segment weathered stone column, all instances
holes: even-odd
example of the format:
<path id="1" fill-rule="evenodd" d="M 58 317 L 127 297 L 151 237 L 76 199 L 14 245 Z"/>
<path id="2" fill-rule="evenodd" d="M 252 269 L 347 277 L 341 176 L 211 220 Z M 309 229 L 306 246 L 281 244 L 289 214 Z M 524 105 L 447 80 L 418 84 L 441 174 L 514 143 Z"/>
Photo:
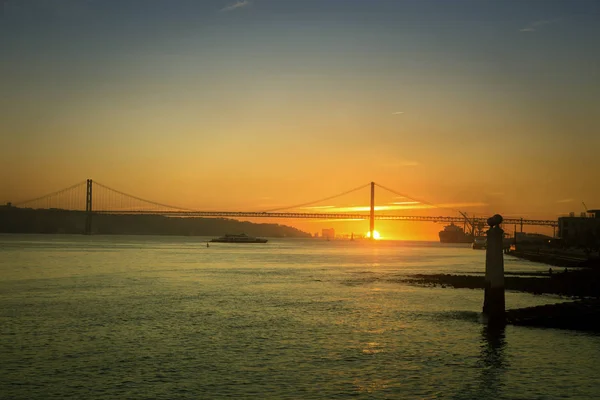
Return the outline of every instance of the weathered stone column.
<path id="1" fill-rule="evenodd" d="M 487 220 L 490 229 L 487 232 L 486 267 L 485 274 L 485 286 L 483 312 L 487 319 L 489 325 L 503 325 L 505 322 L 505 303 L 504 280 L 503 245 L 503 235 L 504 231 L 499 226 L 503 220 L 502 216 L 497 214 Z"/>

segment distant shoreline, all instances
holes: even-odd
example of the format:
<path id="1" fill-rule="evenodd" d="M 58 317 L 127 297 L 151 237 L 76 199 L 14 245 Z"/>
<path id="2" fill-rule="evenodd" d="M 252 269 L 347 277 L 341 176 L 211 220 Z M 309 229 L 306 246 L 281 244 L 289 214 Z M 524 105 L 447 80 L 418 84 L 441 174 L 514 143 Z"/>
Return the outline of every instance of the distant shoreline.
<path id="1" fill-rule="evenodd" d="M 257 223 L 224 218 L 213 218 L 191 217 L 187 218 L 169 217 L 158 215 L 122 215 L 92 214 L 91 235 L 153 235 L 176 236 L 220 236 L 230 233 L 244 233 L 257 237 L 311 237 L 311 234 L 290 226 L 271 223 Z M 86 230 L 86 213 L 82 211 L 31 209 L 12 207 L 0 207 L 0 232 L 10 234 L 83 234 Z"/>

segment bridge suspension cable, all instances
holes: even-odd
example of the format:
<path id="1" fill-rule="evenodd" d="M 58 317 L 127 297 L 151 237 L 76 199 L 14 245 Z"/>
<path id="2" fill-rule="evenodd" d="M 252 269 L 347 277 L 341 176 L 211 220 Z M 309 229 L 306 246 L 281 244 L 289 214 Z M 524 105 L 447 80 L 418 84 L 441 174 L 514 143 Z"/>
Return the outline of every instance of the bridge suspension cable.
<path id="1" fill-rule="evenodd" d="M 467 222 L 474 230 L 476 222 L 474 218 L 469 218 L 466 213 L 459 210 L 451 207 L 443 206 L 410 196 L 403 193 L 398 192 L 392 189 L 386 187 L 375 182 L 375 185 L 383 189 L 395 194 L 414 201 L 431 206 L 431 207 L 449 210 L 459 213 Z"/>
<path id="2" fill-rule="evenodd" d="M 55 191 L 51 193 L 34 198 L 13 203 L 14 206 L 18 206 L 29 205 L 33 208 L 51 208 L 76 209 L 81 209 L 82 202 L 80 198 L 85 196 L 83 189 L 86 185 L 86 181 L 82 181 L 66 188 Z M 81 189 L 78 192 L 77 189 Z"/>
<path id="3" fill-rule="evenodd" d="M 369 218 L 369 214 L 357 214 L 341 212 L 327 213 L 277 212 L 277 211 L 303 207 L 329 200 L 363 189 L 371 185 L 370 183 L 330 196 L 318 200 L 259 212 L 203 211 L 169 205 L 144 199 L 109 187 L 103 184 L 93 181 L 94 187 L 101 190 L 93 189 L 93 213 L 123 215 L 127 214 L 158 215 L 177 217 L 234 217 L 252 218 L 256 217 L 285 218 L 365 219 Z M 88 181 L 91 187 L 92 181 L 88 180 L 51 193 L 31 199 L 14 203 L 15 207 L 25 205 L 30 208 L 45 209 L 56 209 L 78 211 L 87 210 L 88 200 L 87 196 L 92 194 L 92 190 L 87 194 Z M 375 183 L 380 188 L 402 197 L 437 208 L 450 210 L 460 213 L 462 217 L 409 216 L 394 214 L 384 215 L 380 214 L 374 215 L 374 219 L 400 220 L 405 221 L 458 222 L 465 220 L 473 227 L 485 224 L 485 218 L 467 217 L 465 213 L 455 209 L 419 199 Z M 504 224 L 518 224 L 557 227 L 557 220 L 533 220 L 513 218 L 504 220 Z"/>
<path id="4" fill-rule="evenodd" d="M 463 212 L 457 209 L 450 207 L 444 206 L 427 201 L 410 196 L 400 192 L 398 192 L 394 190 L 377 183 L 375 183 L 375 185 L 394 194 L 401 196 L 410 200 L 418 202 L 435 208 L 444 209 L 452 211 L 457 212 L 464 216 Z"/>
<path id="5" fill-rule="evenodd" d="M 376 186 L 380 188 L 407 199 L 421 203 L 436 208 L 449 209 L 454 211 L 458 211 L 447 207 L 440 206 L 430 202 L 410 196 L 387 187 L 377 183 L 375 183 Z"/>
<path id="6" fill-rule="evenodd" d="M 309 206 L 315 204 L 326 201 L 349 194 L 356 191 L 363 189 L 371 185 L 368 183 L 363 185 L 362 185 L 353 189 L 348 190 L 338 194 L 317 200 L 300 204 L 293 205 L 293 206 L 282 207 L 266 210 L 262 212 L 273 212 Z"/>
<path id="7" fill-rule="evenodd" d="M 99 199 L 101 204 L 105 207 L 113 208 L 116 199 L 111 198 L 110 193 L 113 193 L 125 197 L 125 204 L 127 208 L 135 208 L 135 205 L 131 204 L 131 202 L 127 202 L 128 199 L 132 199 L 159 208 L 175 210 L 180 211 L 195 211 L 191 209 L 169 205 L 149 200 L 136 196 L 114 189 L 96 181 L 92 181 L 94 185 L 102 188 L 109 192 L 108 195 L 104 194 L 100 194 L 99 196 L 104 198 Z M 121 205 L 123 205 L 123 200 L 122 198 L 118 200 Z M 109 211 L 108 210 L 101 210 L 103 211 Z"/>

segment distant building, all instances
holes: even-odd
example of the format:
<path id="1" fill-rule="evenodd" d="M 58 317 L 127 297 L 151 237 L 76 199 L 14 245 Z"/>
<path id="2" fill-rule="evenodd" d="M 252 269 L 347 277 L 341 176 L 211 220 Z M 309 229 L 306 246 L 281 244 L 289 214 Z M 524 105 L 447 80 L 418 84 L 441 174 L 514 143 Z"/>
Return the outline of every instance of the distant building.
<path id="1" fill-rule="evenodd" d="M 573 212 L 567 217 L 558 217 L 558 235 L 566 244 L 576 246 L 585 245 L 590 236 L 600 236 L 600 210 L 588 210 L 587 213 L 583 213 L 577 217 Z"/>
<path id="2" fill-rule="evenodd" d="M 323 230 L 322 228 L 322 232 L 321 236 L 324 238 L 329 239 L 335 239 L 335 229 L 333 228 L 324 228 Z"/>

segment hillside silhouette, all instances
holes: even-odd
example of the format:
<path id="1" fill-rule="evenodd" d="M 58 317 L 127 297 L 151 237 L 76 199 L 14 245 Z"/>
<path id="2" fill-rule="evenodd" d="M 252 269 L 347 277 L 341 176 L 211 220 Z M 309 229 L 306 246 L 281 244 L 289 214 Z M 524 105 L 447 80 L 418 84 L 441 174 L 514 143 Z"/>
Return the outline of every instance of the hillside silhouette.
<path id="1" fill-rule="evenodd" d="M 157 215 L 111 215 L 93 214 L 92 234 L 154 235 L 210 236 L 231 233 L 244 233 L 254 236 L 279 237 L 310 237 L 310 234 L 289 226 L 269 223 L 255 223 L 223 218 L 177 217 L 168 217 Z M 84 232 L 86 214 L 82 211 L 72 211 L 57 209 L 34 209 L 0 206 L 0 233 L 16 233 L 79 234 Z"/>

